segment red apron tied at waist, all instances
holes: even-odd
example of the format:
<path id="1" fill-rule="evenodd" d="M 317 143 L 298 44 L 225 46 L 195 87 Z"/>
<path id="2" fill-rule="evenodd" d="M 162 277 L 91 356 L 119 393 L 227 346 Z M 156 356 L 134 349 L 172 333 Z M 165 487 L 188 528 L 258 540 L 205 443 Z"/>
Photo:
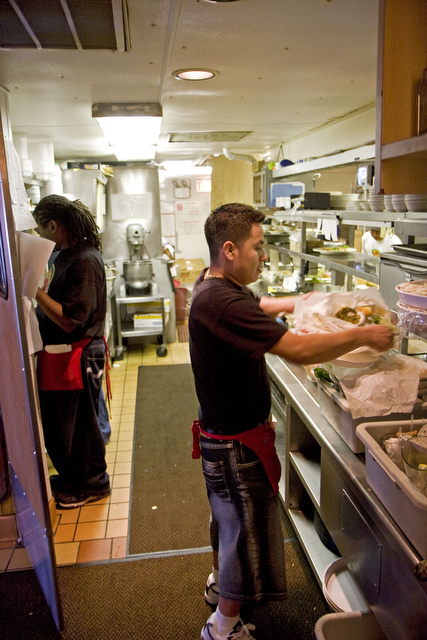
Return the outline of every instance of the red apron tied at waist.
<path id="1" fill-rule="evenodd" d="M 229 436 L 213 434 L 203 431 L 199 420 L 193 420 L 192 426 L 193 440 L 192 458 L 197 459 L 201 457 L 200 440 L 200 435 L 216 440 L 237 440 L 255 452 L 263 465 L 273 489 L 275 495 L 277 494 L 279 481 L 281 476 L 281 466 L 275 446 L 275 439 L 276 435 L 275 431 L 271 426 L 269 421 L 251 430 Z"/>
<path id="2" fill-rule="evenodd" d="M 45 350 L 37 352 L 37 369 L 38 385 L 40 390 L 45 391 L 79 390 L 83 389 L 83 382 L 81 370 L 81 360 L 83 348 L 91 342 L 94 338 L 84 338 L 79 341 L 70 344 L 71 350 L 58 353 L 51 353 Z"/>

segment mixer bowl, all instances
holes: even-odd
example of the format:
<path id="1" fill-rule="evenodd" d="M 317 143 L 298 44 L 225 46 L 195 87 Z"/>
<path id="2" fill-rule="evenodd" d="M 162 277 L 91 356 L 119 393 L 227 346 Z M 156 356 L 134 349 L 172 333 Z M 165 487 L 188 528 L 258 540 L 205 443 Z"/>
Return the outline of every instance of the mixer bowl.
<path id="1" fill-rule="evenodd" d="M 153 271 L 152 262 L 147 260 L 136 260 L 134 261 L 127 261 L 123 262 L 123 274 L 126 284 L 127 284 L 134 289 L 144 289 L 151 281 L 153 277 Z"/>

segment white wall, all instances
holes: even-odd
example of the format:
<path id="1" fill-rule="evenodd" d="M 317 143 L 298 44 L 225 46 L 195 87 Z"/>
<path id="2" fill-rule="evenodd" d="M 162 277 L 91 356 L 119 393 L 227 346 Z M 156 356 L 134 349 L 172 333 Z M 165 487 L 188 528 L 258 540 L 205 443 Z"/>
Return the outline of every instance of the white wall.
<path id="1" fill-rule="evenodd" d="M 210 180 L 210 175 L 185 175 L 174 178 L 168 176 L 160 184 L 160 201 L 162 225 L 162 236 L 175 247 L 176 259 L 202 259 L 207 267 L 209 264 L 209 256 L 208 247 L 204 235 L 204 223 L 211 210 L 211 192 L 197 192 L 197 180 Z M 191 190 L 189 198 L 175 198 L 174 193 L 175 189 L 174 180 L 181 188 L 183 179 Z M 184 219 L 193 220 L 188 222 L 189 232 L 182 231 Z M 170 236 L 172 216 L 175 233 Z M 180 213 L 179 208 L 181 204 L 184 211 Z"/>
<path id="2" fill-rule="evenodd" d="M 376 110 L 374 104 L 360 110 L 353 115 L 327 125 L 318 130 L 282 145 L 284 158 L 296 163 L 300 160 L 335 153 L 375 142 Z M 279 146 L 270 150 L 270 161 L 277 161 Z"/>

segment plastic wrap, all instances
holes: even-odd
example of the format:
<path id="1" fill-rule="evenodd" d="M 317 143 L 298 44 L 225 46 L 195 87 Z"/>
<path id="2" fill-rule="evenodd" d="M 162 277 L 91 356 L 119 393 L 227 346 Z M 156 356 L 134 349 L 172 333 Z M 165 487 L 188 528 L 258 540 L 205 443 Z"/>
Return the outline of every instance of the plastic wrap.
<path id="1" fill-rule="evenodd" d="M 391 314 L 390 310 L 377 289 L 366 291 L 338 292 L 324 294 L 316 292 L 306 300 L 296 299 L 294 314 L 294 325 L 297 333 L 333 333 L 339 331 L 344 331 L 355 326 L 376 323 L 389 323 Z M 340 367 L 332 372 L 336 375 L 343 374 L 343 369 L 350 368 L 367 368 L 377 361 L 381 354 L 368 347 L 360 347 L 332 361 L 333 367 Z M 358 312 L 353 318 L 354 322 L 347 321 L 335 316 L 345 309 Z"/>
<path id="2" fill-rule="evenodd" d="M 399 320 L 397 326 L 404 331 L 414 334 L 427 341 L 427 309 L 410 306 L 398 300 L 397 304 Z"/>

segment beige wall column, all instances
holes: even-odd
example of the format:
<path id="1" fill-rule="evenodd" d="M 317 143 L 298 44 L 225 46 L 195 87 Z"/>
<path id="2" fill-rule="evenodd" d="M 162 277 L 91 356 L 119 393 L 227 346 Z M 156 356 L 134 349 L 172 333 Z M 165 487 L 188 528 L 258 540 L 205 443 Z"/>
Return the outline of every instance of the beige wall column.
<path id="1" fill-rule="evenodd" d="M 238 160 L 229 160 L 223 155 L 216 157 L 212 157 L 211 161 L 212 169 L 212 182 L 211 205 L 212 210 L 223 204 L 235 202 L 240 202 L 246 204 L 253 204 L 253 192 L 252 163 Z"/>

